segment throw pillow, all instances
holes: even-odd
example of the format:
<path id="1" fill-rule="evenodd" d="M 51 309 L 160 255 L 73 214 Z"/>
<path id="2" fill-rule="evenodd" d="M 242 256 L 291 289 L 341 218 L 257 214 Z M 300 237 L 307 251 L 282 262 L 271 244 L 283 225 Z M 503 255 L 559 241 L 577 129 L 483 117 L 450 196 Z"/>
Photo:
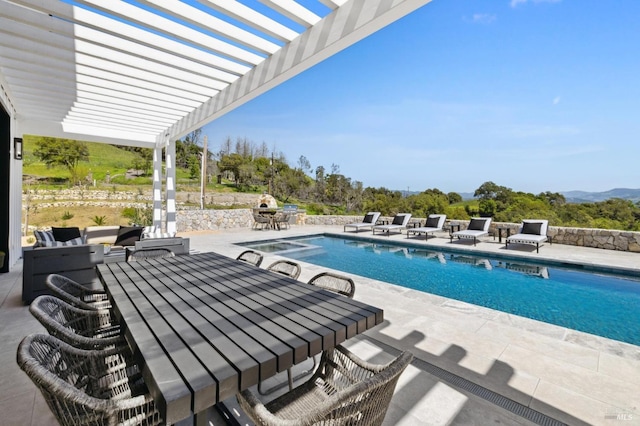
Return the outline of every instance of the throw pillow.
<path id="1" fill-rule="evenodd" d="M 439 222 L 439 217 L 430 217 L 428 218 L 427 218 L 425 226 L 429 228 L 438 228 Z"/>
<path id="2" fill-rule="evenodd" d="M 62 246 L 70 246 L 83 245 L 84 243 L 84 241 L 82 237 L 78 237 L 65 241 L 61 242 L 62 244 Z M 60 243 L 60 241 L 57 242 Z"/>
<path id="3" fill-rule="evenodd" d="M 364 218 L 363 223 L 371 223 L 373 219 L 374 215 L 372 214 L 366 214 Z"/>
<path id="4" fill-rule="evenodd" d="M 540 222 L 523 222 L 523 226 L 522 231 L 523 234 L 527 234 L 540 235 L 542 223 Z"/>
<path id="5" fill-rule="evenodd" d="M 58 241 L 64 242 L 81 237 L 80 231 L 78 227 L 68 227 L 64 228 L 52 227 L 52 231 L 54 239 Z"/>
<path id="6" fill-rule="evenodd" d="M 128 227 L 120 226 L 114 245 L 123 246 L 134 246 L 136 241 L 139 241 L 142 235 L 143 227 Z"/>
<path id="7" fill-rule="evenodd" d="M 474 230 L 483 231 L 485 225 L 486 219 L 471 219 L 471 221 L 469 225 L 468 230 Z"/>
<path id="8" fill-rule="evenodd" d="M 52 243 L 56 241 L 51 231 L 44 231 L 34 230 L 34 234 L 36 241 L 35 247 L 48 247 L 52 246 L 51 242 Z"/>
<path id="9" fill-rule="evenodd" d="M 404 221 L 405 215 L 396 215 L 393 220 L 392 224 L 395 225 L 402 225 Z"/>

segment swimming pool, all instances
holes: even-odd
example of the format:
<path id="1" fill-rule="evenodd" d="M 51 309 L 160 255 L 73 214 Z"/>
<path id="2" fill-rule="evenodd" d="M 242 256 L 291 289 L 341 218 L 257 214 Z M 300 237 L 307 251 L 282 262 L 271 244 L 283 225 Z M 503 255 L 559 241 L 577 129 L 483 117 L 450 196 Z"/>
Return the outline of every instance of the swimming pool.
<path id="1" fill-rule="evenodd" d="M 323 236 L 243 245 L 268 252 L 271 244 L 287 242 L 285 251 L 277 253 L 286 257 L 391 283 L 405 287 L 462 301 L 633 344 L 640 345 L 640 278 L 590 272 L 555 266 L 497 259 L 490 259 L 451 252 L 437 251 L 390 243 Z M 298 250 L 290 244 L 299 244 L 304 249 Z"/>

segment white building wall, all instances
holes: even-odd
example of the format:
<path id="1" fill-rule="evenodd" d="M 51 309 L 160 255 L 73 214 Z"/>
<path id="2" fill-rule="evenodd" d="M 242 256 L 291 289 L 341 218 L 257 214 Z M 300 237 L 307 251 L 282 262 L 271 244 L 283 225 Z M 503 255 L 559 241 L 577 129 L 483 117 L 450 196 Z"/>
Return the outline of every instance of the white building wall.
<path id="1" fill-rule="evenodd" d="M 14 159 L 14 152 L 13 139 L 22 135 L 19 131 L 14 109 L 10 102 L 7 94 L 4 90 L 0 90 L 0 102 L 5 111 L 9 113 L 11 119 L 10 128 L 10 159 L 11 163 L 10 168 L 10 191 L 8 200 L 0 200 L 1 203 L 9 202 L 9 253 L 8 262 L 9 268 L 11 271 L 22 256 L 21 231 L 21 223 L 22 219 L 21 215 L 22 205 L 21 197 L 22 187 L 22 161 Z"/>

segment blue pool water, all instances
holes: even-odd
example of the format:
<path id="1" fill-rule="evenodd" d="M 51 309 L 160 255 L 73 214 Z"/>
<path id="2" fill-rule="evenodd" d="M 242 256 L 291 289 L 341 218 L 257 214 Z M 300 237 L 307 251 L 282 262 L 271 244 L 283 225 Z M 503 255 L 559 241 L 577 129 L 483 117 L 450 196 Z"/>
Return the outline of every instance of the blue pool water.
<path id="1" fill-rule="evenodd" d="M 324 236 L 294 240 L 281 255 L 321 266 L 343 271 L 458 300 L 630 343 L 640 346 L 640 278 L 595 273 L 505 260 L 487 259 L 453 253 L 432 251 L 424 249 Z M 268 251 L 268 244 L 252 245 L 259 250 Z M 304 249 L 297 250 L 296 244 L 305 245 Z"/>

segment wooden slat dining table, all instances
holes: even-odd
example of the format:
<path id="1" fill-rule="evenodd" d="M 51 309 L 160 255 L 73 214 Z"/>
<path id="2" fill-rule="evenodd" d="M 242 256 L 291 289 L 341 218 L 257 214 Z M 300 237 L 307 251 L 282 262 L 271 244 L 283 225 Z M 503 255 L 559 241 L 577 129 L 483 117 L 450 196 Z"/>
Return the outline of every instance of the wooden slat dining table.
<path id="1" fill-rule="evenodd" d="M 145 381 L 167 423 L 171 424 L 193 416 L 196 422 L 201 422 L 207 409 L 251 386 L 375 326 L 383 321 L 383 310 L 216 253 L 202 253 L 131 263 L 121 262 L 98 265 L 98 274 L 111 299 L 116 316 L 124 329 L 125 338 L 141 364 Z"/>

